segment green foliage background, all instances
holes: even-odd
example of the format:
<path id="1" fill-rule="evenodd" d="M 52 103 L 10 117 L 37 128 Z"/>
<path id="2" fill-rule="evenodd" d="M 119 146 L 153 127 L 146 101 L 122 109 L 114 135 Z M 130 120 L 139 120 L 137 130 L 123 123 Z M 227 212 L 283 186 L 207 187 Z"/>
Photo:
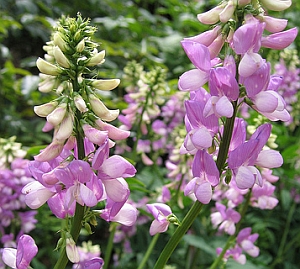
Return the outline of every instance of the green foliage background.
<path id="1" fill-rule="evenodd" d="M 134 60 L 149 69 L 158 65 L 166 69 L 168 84 L 173 92 L 177 91 L 177 78 L 192 66 L 180 46 L 180 40 L 184 37 L 195 35 L 208 29 L 197 21 L 196 15 L 214 6 L 218 1 L 142 0 L 131 1 L 114 0 L 0 0 L 0 137 L 6 138 L 16 135 L 18 141 L 26 147 L 40 146 L 51 142 L 52 135 L 41 131 L 45 120 L 37 117 L 33 112 L 33 106 L 47 102 L 52 98 L 37 91 L 38 71 L 35 65 L 36 59 L 44 54 L 42 48 L 45 42 L 49 40 L 51 29 L 57 19 L 63 15 L 76 16 L 77 12 L 81 13 L 83 18 L 90 18 L 92 24 L 98 28 L 96 35 L 97 40 L 106 51 L 106 61 L 99 71 L 99 75 L 104 78 L 121 78 L 123 70 L 127 62 Z M 243 269 L 262 268 L 294 269 L 299 268 L 300 240 L 300 208 L 290 196 L 290 190 L 294 187 L 300 194 L 299 171 L 299 125 L 289 128 L 277 122 L 274 129 L 278 137 L 277 142 L 286 163 L 275 173 L 281 177 L 277 187 L 278 206 L 272 211 L 251 210 L 245 222 L 261 235 L 258 240 L 262 255 L 255 259 L 249 259 Z M 206 268 L 215 257 L 215 247 L 224 245 L 226 238 L 211 236 L 215 234 L 208 219 L 210 208 L 207 208 L 193 226 L 194 234 L 186 235 L 169 262 L 176 268 Z M 52 265 L 57 253 L 53 251 L 57 238 L 56 233 L 60 226 L 60 221 L 51 217 L 50 212 L 44 207 L 39 210 L 37 229 L 34 231 L 40 251 L 38 259 L 34 260 L 33 267 L 43 269 Z M 142 258 L 151 239 L 148 235 L 149 226 L 140 226 L 132 243 L 133 253 L 124 253 L 121 245 L 117 245 L 114 251 L 120 255 L 120 264 L 114 268 L 134 268 Z M 144 167 L 139 174 L 138 180 L 132 180 L 131 187 L 139 191 L 137 195 L 143 195 L 145 190 L 155 191 L 157 186 L 167 182 L 164 171 L 154 171 Z M 300 25 L 300 1 L 294 1 L 293 7 L 286 11 L 272 15 L 289 19 L 289 28 Z M 109 226 L 102 221 L 92 237 L 95 242 L 100 244 L 104 253 Z M 122 82 L 110 101 L 111 107 L 125 107 L 122 97 L 124 93 L 124 85 Z M 148 262 L 148 269 L 153 266 L 155 259 L 173 231 L 171 227 L 167 234 L 161 236 L 153 254 L 153 259 Z M 223 268 L 240 268 L 238 264 L 230 261 Z M 296 49 L 300 50 L 300 39 L 296 38 L 294 45 Z M 183 216 L 187 209 L 179 210 L 175 214 Z M 264 51 L 267 57 L 269 51 Z"/>

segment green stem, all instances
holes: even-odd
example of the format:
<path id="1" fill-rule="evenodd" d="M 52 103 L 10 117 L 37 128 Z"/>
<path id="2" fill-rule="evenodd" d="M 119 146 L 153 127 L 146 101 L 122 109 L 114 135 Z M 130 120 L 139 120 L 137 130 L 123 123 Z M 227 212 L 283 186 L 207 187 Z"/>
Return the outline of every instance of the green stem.
<path id="1" fill-rule="evenodd" d="M 158 232 L 152 239 L 150 244 L 147 249 L 147 251 L 144 256 L 138 268 L 139 269 L 143 269 L 151 254 L 154 248 L 154 246 L 155 246 L 160 234 Z"/>
<path id="2" fill-rule="evenodd" d="M 196 201 L 191 208 L 183 220 L 181 224 L 177 229 L 161 253 L 153 269 L 162 269 L 166 263 L 184 235 L 188 230 L 200 212 L 202 208 L 203 204 L 198 201 Z M 236 115 L 237 107 L 237 102 L 233 102 L 234 111 L 233 116 L 226 120 L 224 127 L 223 136 L 222 140 L 220 144 L 219 152 L 216 163 L 219 170 L 221 174 L 227 158 L 228 152 L 233 130 Z"/>
<path id="3" fill-rule="evenodd" d="M 286 222 L 284 228 L 284 230 L 280 244 L 276 259 L 274 261 L 270 266 L 270 268 L 274 268 L 276 264 L 280 263 L 281 262 L 283 257 L 284 249 L 286 246 L 286 242 L 289 231 L 290 226 L 294 212 L 296 207 L 296 203 L 293 203 L 293 204 L 290 208 Z"/>
<path id="4" fill-rule="evenodd" d="M 170 239 L 161 253 L 153 269 L 162 269 L 175 249 L 178 244 L 184 235 L 189 229 L 192 224 L 200 212 L 203 206 L 199 201 L 196 201 L 191 208 L 183 220 L 180 226 L 179 225 L 175 232 Z"/>
<path id="5" fill-rule="evenodd" d="M 110 228 L 110 235 L 108 240 L 107 247 L 105 252 L 105 256 L 103 269 L 107 269 L 109 265 L 113 248 L 113 241 L 116 230 L 118 224 L 116 223 L 111 223 Z"/>
<path id="6" fill-rule="evenodd" d="M 72 222 L 70 233 L 74 241 L 77 242 L 80 232 L 82 225 L 82 221 L 84 216 L 85 208 L 86 207 L 79 205 L 81 204 L 76 203 L 76 207 L 74 216 Z M 78 119 L 77 126 L 77 133 L 76 140 L 77 138 L 78 159 L 80 160 L 84 159 L 85 155 L 84 150 L 84 142 L 82 137 L 81 136 L 78 128 L 80 128 L 79 124 L 81 115 L 78 111 L 77 118 Z M 66 266 L 68 262 L 68 256 L 67 258 L 65 247 L 62 247 L 59 258 L 56 263 L 54 267 L 54 269 L 64 269 Z"/>

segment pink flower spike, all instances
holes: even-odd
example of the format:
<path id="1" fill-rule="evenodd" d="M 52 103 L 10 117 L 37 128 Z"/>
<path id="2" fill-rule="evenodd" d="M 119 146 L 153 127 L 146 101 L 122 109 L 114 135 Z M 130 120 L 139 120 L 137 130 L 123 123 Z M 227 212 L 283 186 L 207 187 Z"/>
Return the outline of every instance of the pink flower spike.
<path id="1" fill-rule="evenodd" d="M 298 29 L 295 27 L 293 28 L 288 30 L 272 34 L 266 37 L 262 37 L 261 46 L 264 47 L 279 50 L 281 50 L 289 46 L 295 39 L 298 33 Z"/>

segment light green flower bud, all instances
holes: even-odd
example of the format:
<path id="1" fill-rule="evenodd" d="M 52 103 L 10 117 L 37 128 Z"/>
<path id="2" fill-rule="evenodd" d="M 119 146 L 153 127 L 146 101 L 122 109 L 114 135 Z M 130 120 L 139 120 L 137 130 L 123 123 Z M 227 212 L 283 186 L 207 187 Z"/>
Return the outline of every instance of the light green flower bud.
<path id="1" fill-rule="evenodd" d="M 61 33 L 57 32 L 55 32 L 53 36 L 53 39 L 54 45 L 58 46 L 63 52 L 65 52 L 68 46 L 67 45 L 63 38 Z"/>
<path id="2" fill-rule="evenodd" d="M 47 117 L 47 121 L 54 126 L 56 126 L 60 124 L 64 118 L 67 110 L 67 105 L 66 103 L 62 103 L 56 107 Z"/>
<path id="3" fill-rule="evenodd" d="M 118 79 L 92 79 L 88 81 L 90 81 L 92 86 L 97 89 L 105 91 L 109 91 L 115 88 L 120 84 L 120 80 Z"/>
<path id="4" fill-rule="evenodd" d="M 70 68 L 70 64 L 68 59 L 67 58 L 58 46 L 55 46 L 53 50 L 53 53 L 56 60 L 59 65 L 65 68 Z"/>
<path id="5" fill-rule="evenodd" d="M 78 263 L 80 260 L 78 249 L 77 250 L 76 244 L 72 237 L 68 238 L 66 238 L 66 253 L 69 260 L 73 263 Z"/>
<path id="6" fill-rule="evenodd" d="M 53 101 L 51 102 L 37 106 L 34 106 L 34 111 L 38 116 L 42 117 L 46 117 L 58 106 L 58 102 L 57 101 Z"/>
<path id="7" fill-rule="evenodd" d="M 114 120 L 118 117 L 119 113 L 119 109 L 113 110 L 109 110 L 103 103 L 103 102 L 98 99 L 95 95 L 91 94 L 90 93 L 89 98 L 90 104 L 94 113 L 103 120 L 109 122 Z"/>
<path id="8" fill-rule="evenodd" d="M 40 92 L 47 93 L 51 91 L 52 91 L 55 86 L 56 82 L 55 79 L 56 78 L 52 76 L 48 76 L 50 77 L 44 80 L 38 84 L 38 88 Z"/>
<path id="9" fill-rule="evenodd" d="M 87 66 L 94 66 L 100 64 L 102 64 L 105 60 L 104 61 L 105 54 L 105 50 L 101 50 L 103 51 L 94 54 L 89 60 L 87 64 Z"/>
<path id="10" fill-rule="evenodd" d="M 260 0 L 261 5 L 267 9 L 275 11 L 282 11 L 290 7 L 292 3 L 292 1 L 290 0 Z"/>
<path id="11" fill-rule="evenodd" d="M 40 71 L 41 72 L 48 75 L 56 76 L 60 74 L 61 73 L 61 69 L 60 69 L 56 66 L 50 63 L 39 57 L 36 63 L 38 68 Z"/>
<path id="12" fill-rule="evenodd" d="M 71 113 L 68 113 L 61 123 L 55 135 L 55 138 L 59 140 L 64 140 L 68 139 L 71 135 L 73 131 L 73 117 Z"/>
<path id="13" fill-rule="evenodd" d="M 79 111 L 83 113 L 87 111 L 88 110 L 85 102 L 81 95 L 77 94 L 75 94 L 74 101 L 76 107 Z"/>
<path id="14" fill-rule="evenodd" d="M 85 40 L 83 39 L 77 44 L 76 49 L 77 52 L 82 52 L 84 50 L 85 46 Z"/>

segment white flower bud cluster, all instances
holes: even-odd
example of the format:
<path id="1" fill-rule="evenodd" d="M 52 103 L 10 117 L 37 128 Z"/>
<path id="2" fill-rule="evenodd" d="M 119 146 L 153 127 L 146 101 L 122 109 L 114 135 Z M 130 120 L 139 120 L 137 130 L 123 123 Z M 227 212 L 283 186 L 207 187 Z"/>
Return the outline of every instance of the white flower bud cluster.
<path id="1" fill-rule="evenodd" d="M 46 53 L 43 58 L 38 58 L 36 63 L 40 73 L 41 82 L 39 84 L 39 91 L 44 93 L 55 92 L 58 96 L 56 99 L 48 103 L 34 107 L 35 113 L 41 117 L 45 117 L 47 120 L 44 130 L 48 131 L 54 128 L 54 135 L 52 144 L 47 147 L 43 152 L 42 156 L 36 157 L 41 160 L 50 159 L 46 156 L 54 157 L 48 151 L 52 150 L 59 153 L 66 140 L 68 140 L 72 135 L 76 136 L 76 132 L 80 132 L 77 125 L 74 129 L 74 122 L 81 123 L 83 118 L 86 122 L 93 122 L 96 128 L 101 129 L 95 122 L 98 120 L 109 122 L 113 121 L 119 116 L 119 109 L 108 109 L 98 96 L 96 91 L 110 91 L 117 87 L 120 83 L 120 79 L 90 79 L 92 70 L 105 62 L 105 50 L 97 50 L 98 44 L 92 41 L 92 37 L 96 30 L 96 28 L 89 25 L 89 20 L 83 20 L 79 14 L 76 18 L 62 17 L 58 23 L 50 40 L 43 48 Z"/>

